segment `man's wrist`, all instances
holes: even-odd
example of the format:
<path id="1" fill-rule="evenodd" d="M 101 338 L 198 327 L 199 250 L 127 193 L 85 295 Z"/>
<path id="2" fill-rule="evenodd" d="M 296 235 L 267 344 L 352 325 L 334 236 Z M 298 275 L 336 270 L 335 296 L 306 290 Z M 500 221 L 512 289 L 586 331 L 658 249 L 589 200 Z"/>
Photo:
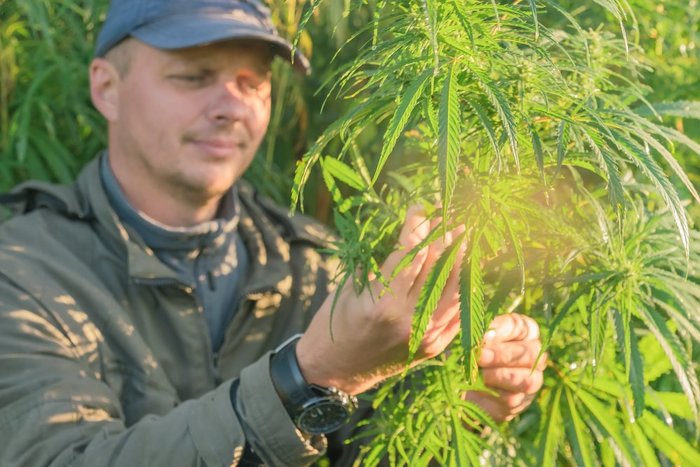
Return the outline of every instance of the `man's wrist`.
<path id="1" fill-rule="evenodd" d="M 305 338 L 299 338 L 296 347 L 296 355 L 299 368 L 303 377 L 309 384 L 313 384 L 325 387 L 336 387 L 350 394 L 357 394 L 353 389 L 353 385 L 338 377 L 338 365 L 328 366 L 329 356 L 324 354 L 322 359 L 318 358 L 318 352 L 314 352 L 314 348 L 307 345 L 308 343 Z"/>
<path id="2" fill-rule="evenodd" d="M 297 360 L 296 345 L 300 336 L 295 336 L 277 349 L 273 354 L 270 361 L 270 373 L 271 379 L 281 401 L 291 419 L 298 428 L 305 432 L 315 434 L 324 434 L 334 431 L 345 423 L 357 407 L 357 399 L 332 386 L 325 387 L 309 383 L 304 376 Z"/>
<path id="3" fill-rule="evenodd" d="M 292 398 L 311 397 L 311 394 L 299 394 L 308 384 L 302 373 L 296 358 L 296 345 L 301 335 L 295 335 L 283 342 L 273 353 L 270 360 L 270 374 L 273 385 L 279 396 L 282 403 L 293 422 L 295 418 L 294 408 L 300 402 Z"/>

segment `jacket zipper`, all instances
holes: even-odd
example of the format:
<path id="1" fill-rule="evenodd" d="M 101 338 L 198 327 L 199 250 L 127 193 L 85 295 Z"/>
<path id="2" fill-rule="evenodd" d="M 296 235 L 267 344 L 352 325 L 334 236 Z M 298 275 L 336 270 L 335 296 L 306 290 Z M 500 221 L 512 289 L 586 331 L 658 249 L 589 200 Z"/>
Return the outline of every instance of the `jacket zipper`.
<path id="1" fill-rule="evenodd" d="M 206 341 L 206 349 L 207 359 L 209 363 L 209 373 L 217 387 L 221 382 L 221 376 L 219 368 L 219 356 L 218 351 L 214 351 L 209 328 L 204 315 L 205 310 L 195 290 L 191 289 L 190 293 L 195 301 L 199 314 L 199 318 L 200 328 L 203 327 Z M 200 247 L 198 254 L 194 261 L 193 270 L 194 273 L 195 287 L 200 284 L 197 279 L 200 273 L 201 260 L 205 249 Z M 210 271 L 207 271 L 206 275 L 209 288 L 213 289 L 213 278 Z"/>

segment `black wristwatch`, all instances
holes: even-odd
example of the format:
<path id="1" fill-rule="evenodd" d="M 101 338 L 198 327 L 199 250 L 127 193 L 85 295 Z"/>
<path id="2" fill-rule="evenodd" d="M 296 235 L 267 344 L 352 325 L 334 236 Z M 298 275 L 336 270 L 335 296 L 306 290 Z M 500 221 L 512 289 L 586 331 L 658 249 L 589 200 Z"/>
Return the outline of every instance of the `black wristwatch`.
<path id="1" fill-rule="evenodd" d="M 295 335 L 277 348 L 271 357 L 270 368 L 271 379 L 280 398 L 286 410 L 297 427 L 302 431 L 313 434 L 325 434 L 336 430 L 348 421 L 353 412 L 357 409 L 357 399 L 333 387 L 324 387 L 308 383 L 305 379 L 299 366 L 296 354 L 296 343 L 302 335 Z"/>

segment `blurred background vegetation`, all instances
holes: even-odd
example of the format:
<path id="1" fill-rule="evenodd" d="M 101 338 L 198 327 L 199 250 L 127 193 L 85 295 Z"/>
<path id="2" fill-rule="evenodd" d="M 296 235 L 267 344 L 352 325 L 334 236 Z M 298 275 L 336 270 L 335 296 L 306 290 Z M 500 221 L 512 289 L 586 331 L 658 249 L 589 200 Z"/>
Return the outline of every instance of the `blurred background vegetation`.
<path id="1" fill-rule="evenodd" d="M 106 125 L 89 100 L 87 67 L 92 56 L 94 43 L 108 6 L 108 0 L 0 0 L 0 190 L 4 191 L 29 178 L 69 183 L 87 161 L 106 145 Z M 309 30 L 300 38 L 300 46 L 312 60 L 314 74 L 303 79 L 282 62 L 274 64 L 274 107 L 268 135 L 254 166 L 246 176 L 278 202 L 288 203 L 294 162 L 306 151 L 308 142 L 314 140 L 334 118 L 342 105 L 329 105 L 324 113 L 320 112 L 324 96 L 316 92 L 330 71 L 343 63 L 347 50 L 333 62 L 332 58 L 350 33 L 367 21 L 362 16 L 343 17 L 343 1 L 331 1 L 309 24 Z M 305 1 L 277 1 L 270 5 L 281 34 L 294 39 Z M 329 208 L 322 200 L 309 206 L 309 213 L 318 212 L 322 219 Z"/>
<path id="2" fill-rule="evenodd" d="M 87 69 L 93 50 L 93 45 L 108 4 L 108 0 L 0 0 L 0 190 L 4 191 L 26 178 L 68 182 L 105 144 L 105 125 L 89 101 Z M 299 45 L 311 59 L 314 73 L 302 79 L 281 62 L 275 65 L 275 100 L 268 137 L 247 177 L 263 191 L 281 203 L 287 203 L 292 184 L 291 173 L 296 162 L 329 124 L 337 119 L 348 106 L 346 101 L 327 99 L 324 91 L 318 92 L 334 72 L 354 58 L 359 40 L 337 52 L 349 38 L 369 22 L 372 9 L 347 11 L 347 0 L 327 0 L 313 15 L 299 41 Z M 645 53 L 636 57 L 648 65 L 644 79 L 651 92 L 647 99 L 656 102 L 700 99 L 700 7 L 697 0 L 629 0 L 629 4 L 636 17 L 624 19 L 632 28 L 630 40 L 639 44 Z M 602 8 L 595 8 L 595 2 L 561 1 L 561 5 L 573 14 L 583 26 L 593 29 L 608 28 L 616 32 L 617 20 Z M 307 0 L 270 0 L 269 4 L 281 33 L 293 40 Z M 307 196 L 306 211 L 328 221 L 330 206 L 319 179 L 312 179 L 310 190 L 318 190 L 319 196 Z M 676 118 L 675 127 L 695 139 L 700 140 L 700 123 Z M 700 182 L 700 162 L 688 157 L 683 161 L 694 183 Z M 379 150 L 380 138 L 374 138 L 371 131 L 366 134 L 367 149 Z M 566 21 L 562 16 L 553 15 L 553 21 Z"/>
<path id="3" fill-rule="evenodd" d="M 94 41 L 107 6 L 108 0 L 0 0 L 0 192 L 28 178 L 69 183 L 85 163 L 105 147 L 105 124 L 89 102 L 87 67 L 92 55 Z M 281 33 L 292 40 L 299 35 L 299 46 L 311 60 L 313 72 L 309 77 L 300 77 L 281 61 L 274 63 L 274 100 L 270 130 L 257 158 L 246 176 L 256 186 L 281 204 L 288 204 L 293 182 L 294 167 L 320 135 L 352 105 L 351 101 L 327 95 L 328 83 L 332 84 L 338 70 L 355 60 L 361 45 L 372 39 L 371 22 L 375 4 L 382 4 L 382 0 L 368 0 L 367 8 L 348 9 L 349 0 L 325 0 L 315 11 L 301 35 L 297 29 L 310 0 L 271 0 L 269 4 Z M 628 0 L 624 3 L 633 14 L 611 14 L 613 0 L 561 0 L 556 3 L 576 18 L 584 29 L 620 35 L 620 19 L 624 24 L 631 46 L 629 59 L 638 63 L 646 99 L 652 103 L 700 101 L 700 5 L 697 0 Z M 306 189 L 305 210 L 325 222 L 331 222 L 332 202 L 319 173 L 314 172 Z M 380 154 L 385 123 L 364 129 L 359 143 L 364 154 Z M 693 119 L 680 116 L 666 117 L 665 123 L 700 143 L 700 115 Z M 700 188 L 700 161 L 686 149 L 677 146 L 675 153 L 696 188 Z M 665 364 L 657 363 L 661 370 L 649 365 L 649 378 L 658 377 L 654 382 L 657 391 L 678 391 L 674 377 L 663 378 L 670 370 Z M 533 432 L 533 417 L 524 416 L 513 426 L 513 434 L 524 437 Z M 566 17 L 551 10 L 543 20 L 553 30 L 565 28 Z M 647 336 L 640 345 L 651 349 L 644 354 L 658 353 L 653 336 Z M 332 140 L 324 151 L 329 154 L 339 154 L 342 142 Z M 700 218 L 700 207 L 688 203 L 692 224 Z M 573 397 L 573 389 L 568 387 L 564 392 L 550 392 L 563 401 Z M 675 416 L 690 411 L 680 402 L 671 405 L 667 399 L 666 406 L 682 408 L 670 412 Z M 568 336 L 562 347 L 577 345 L 586 351 L 587 340 L 572 342 Z M 365 36 L 342 47 L 358 31 Z M 693 433 L 689 422 L 681 426 L 683 434 Z M 630 95 L 630 107 L 642 107 Z M 665 245 L 674 245 L 675 237 L 669 235 Z M 519 0 L 501 3 L 526 3 Z M 613 457 L 608 448 L 603 454 Z M 652 248 L 650 257 L 659 253 Z M 537 4 L 551 5 L 544 0 Z"/>
<path id="4" fill-rule="evenodd" d="M 94 41 L 108 4 L 107 0 L 1 0 L 0 5 L 0 190 L 5 190 L 22 180 L 30 178 L 68 182 L 105 144 L 105 128 L 101 118 L 88 101 L 87 66 L 92 54 Z M 279 201 L 286 201 L 291 185 L 290 173 L 295 162 L 318 136 L 345 108 L 346 102 L 329 100 L 321 111 L 326 96 L 318 91 L 331 74 L 354 57 L 353 50 L 346 48 L 336 57 L 339 47 L 356 31 L 368 23 L 370 13 L 354 10 L 352 15 L 344 15 L 345 0 L 330 0 L 325 2 L 310 21 L 299 45 L 311 58 L 314 70 L 311 76 L 302 79 L 281 63 L 275 66 L 275 106 L 268 136 L 249 178 Z M 630 0 L 630 5 L 636 14 L 636 29 L 631 39 L 638 42 L 646 52 L 644 59 L 649 65 L 646 82 L 652 91 L 650 102 L 700 99 L 700 7 L 697 0 Z M 293 39 L 306 1 L 276 1 L 269 2 L 282 34 Z M 603 8 L 591 8 L 592 2 L 559 2 L 570 9 L 585 26 L 592 28 L 615 27 L 615 20 L 599 17 Z M 675 126 L 698 140 L 700 125 L 678 119 Z M 324 219 L 328 209 L 321 198 L 306 208 Z M 696 183 L 700 177 L 696 161 L 685 160 L 691 176 Z"/>

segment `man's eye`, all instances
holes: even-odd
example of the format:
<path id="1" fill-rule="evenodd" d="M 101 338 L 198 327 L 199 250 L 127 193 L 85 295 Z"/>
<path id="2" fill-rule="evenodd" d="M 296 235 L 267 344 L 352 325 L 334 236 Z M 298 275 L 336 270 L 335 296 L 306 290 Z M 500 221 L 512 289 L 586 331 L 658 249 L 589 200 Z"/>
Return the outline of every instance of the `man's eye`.
<path id="1" fill-rule="evenodd" d="M 199 83 L 203 82 L 206 78 L 206 76 L 202 74 L 195 74 L 191 75 L 175 75 L 174 78 L 181 81 L 189 83 Z"/>
<path id="2" fill-rule="evenodd" d="M 212 73 L 206 72 L 194 72 L 190 73 L 174 73 L 169 77 L 176 82 L 180 83 L 187 86 L 202 86 L 208 83 L 212 77 Z"/>

